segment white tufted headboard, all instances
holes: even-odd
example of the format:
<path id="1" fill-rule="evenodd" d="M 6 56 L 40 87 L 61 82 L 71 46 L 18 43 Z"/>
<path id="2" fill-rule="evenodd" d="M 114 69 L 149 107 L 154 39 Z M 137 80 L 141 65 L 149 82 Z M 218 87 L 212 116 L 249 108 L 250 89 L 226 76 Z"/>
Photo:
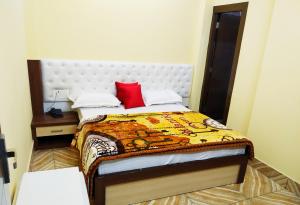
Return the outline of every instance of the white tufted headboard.
<path id="1" fill-rule="evenodd" d="M 192 79 L 192 66 L 183 64 L 168 64 L 125 62 L 88 61 L 68 60 L 52 60 L 47 59 L 41 60 L 41 66 L 43 90 L 44 102 L 44 110 L 46 111 L 53 102 L 55 98 L 53 94 L 56 89 L 67 89 L 72 97 L 84 92 L 88 92 L 103 91 L 110 92 L 115 94 L 115 81 L 130 82 L 137 81 L 141 83 L 143 89 L 172 89 L 183 97 L 185 105 L 188 105 L 188 101 L 190 96 L 190 92 Z M 55 101 L 61 101 L 56 103 L 56 107 L 60 107 L 64 110 L 70 110 L 70 101 L 66 98 Z"/>

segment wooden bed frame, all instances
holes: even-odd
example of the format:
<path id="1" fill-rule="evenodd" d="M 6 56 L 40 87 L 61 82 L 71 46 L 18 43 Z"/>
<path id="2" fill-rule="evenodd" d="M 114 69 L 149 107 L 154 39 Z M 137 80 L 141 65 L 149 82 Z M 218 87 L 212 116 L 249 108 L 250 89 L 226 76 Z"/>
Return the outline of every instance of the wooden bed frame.
<path id="1" fill-rule="evenodd" d="M 196 161 L 141 169 L 102 175 L 95 174 L 94 179 L 94 193 L 90 203 L 97 205 L 116 205 L 136 203 L 164 197 L 171 196 L 217 186 L 243 182 L 248 160 L 248 156 L 249 150 L 246 149 L 245 155 L 239 155 Z M 28 71 L 30 83 L 31 99 L 33 116 L 44 115 L 42 81 L 40 60 L 28 60 Z"/>
<path id="2" fill-rule="evenodd" d="M 217 158 L 189 162 L 148 168 L 128 171 L 98 176 L 100 175 L 96 174 L 94 178 L 94 198 L 92 200 L 95 205 L 119 205 L 136 203 L 164 197 L 171 196 L 217 186 L 243 182 L 248 161 L 248 157 L 246 153 L 245 155 L 240 155 Z"/>

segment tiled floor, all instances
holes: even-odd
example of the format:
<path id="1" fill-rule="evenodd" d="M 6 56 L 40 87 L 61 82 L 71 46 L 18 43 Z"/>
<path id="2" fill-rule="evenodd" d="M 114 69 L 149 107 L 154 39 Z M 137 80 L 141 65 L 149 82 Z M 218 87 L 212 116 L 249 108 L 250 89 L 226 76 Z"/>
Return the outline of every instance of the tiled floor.
<path id="1" fill-rule="evenodd" d="M 34 171 L 47 170 L 63 168 L 68 167 L 78 166 L 79 162 L 79 154 L 76 149 L 66 148 L 60 148 L 58 149 L 38 150 L 37 150 L 33 152 L 30 166 L 30 171 Z"/>
<path id="2" fill-rule="evenodd" d="M 137 204 L 135 205 L 230 205 L 228 204 L 237 205 L 300 205 L 300 185 L 296 183 L 264 164 L 257 160 L 249 161 L 244 182 L 241 184 L 235 184 L 219 187 L 212 188 L 200 191 L 174 196 L 150 201 Z M 34 151 L 31 162 L 31 171 L 46 170 L 74 166 L 78 166 L 78 152 L 70 148 L 62 148 L 56 149 Z"/>

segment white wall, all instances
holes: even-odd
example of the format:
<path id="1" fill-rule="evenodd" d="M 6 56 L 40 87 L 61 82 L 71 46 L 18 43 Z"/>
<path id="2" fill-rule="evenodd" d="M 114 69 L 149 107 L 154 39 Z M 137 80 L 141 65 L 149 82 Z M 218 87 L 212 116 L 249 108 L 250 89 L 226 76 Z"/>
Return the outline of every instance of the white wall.
<path id="1" fill-rule="evenodd" d="M 31 110 L 29 88 L 27 73 L 26 59 L 24 20 L 24 9 L 22 0 L 0 0 L 0 7 L 0 72 L 0 122 L 2 131 L 5 135 L 7 148 L 16 151 L 18 168 L 14 170 L 10 166 L 11 180 L 10 188 L 12 196 L 13 194 L 22 174 L 27 170 L 32 148 L 32 144 L 30 128 L 31 116 Z"/>
<path id="2" fill-rule="evenodd" d="M 206 57 L 207 47 L 213 6 L 232 3 L 243 2 L 242 0 L 152 0 L 128 0 L 124 1 L 110 0 L 89 0 L 85 1 L 75 0 L 26 0 L 26 21 L 28 49 L 28 58 L 60 58 L 83 59 L 124 60 L 155 62 L 190 63 L 195 65 L 191 102 L 192 109 L 198 110 Z M 241 131 L 254 141 L 257 157 L 280 171 L 299 181 L 299 174 L 298 164 L 293 164 L 294 160 L 287 160 L 299 152 L 289 149 L 298 143 L 295 133 L 299 134 L 297 128 L 293 123 L 297 122 L 296 114 L 298 114 L 296 105 L 298 101 L 296 89 L 288 86 L 298 86 L 293 78 L 297 73 L 294 68 L 298 67 L 297 60 L 297 31 L 298 8 L 299 0 L 249 0 L 248 12 L 246 21 L 228 119 L 228 126 Z M 282 116 L 293 121 L 288 130 L 279 130 L 276 117 Z M 271 121 L 270 125 L 274 125 L 278 128 L 266 128 L 263 124 L 264 120 Z M 275 152 L 266 152 L 265 148 L 271 146 L 275 147 L 277 154 L 271 155 Z M 277 71 L 279 66 L 286 69 L 290 74 L 285 73 L 281 70 Z M 275 80 L 279 82 L 283 80 L 283 84 L 269 84 Z M 278 89 L 286 101 L 276 95 Z M 272 144 L 270 136 L 275 136 Z M 288 108 L 282 107 L 286 102 Z M 267 90 L 266 85 L 273 88 Z M 283 49 L 285 44 L 289 49 Z M 290 82 L 289 75 L 293 75 Z M 286 141 L 279 141 L 285 137 Z M 291 17 L 295 22 L 289 21 Z"/>
<path id="3" fill-rule="evenodd" d="M 300 125 L 299 121 L 300 111 L 300 42 L 300 29 L 298 25 L 300 17 L 300 0 L 276 0 L 269 34 L 265 53 L 261 68 L 261 72 L 257 89 L 255 101 L 252 112 L 248 133 L 255 146 L 256 157 L 281 172 L 300 183 Z"/>
<path id="4" fill-rule="evenodd" d="M 166 0 L 162 1 L 158 0 L 128 0 L 124 1 L 110 0 L 88 0 L 84 2 L 77 0 L 27 0 L 26 24 L 28 40 L 28 58 L 46 58 L 91 59 L 119 60 L 176 63 L 187 63 L 195 65 L 191 102 L 192 110 L 198 110 L 206 57 L 207 47 L 213 6 L 217 5 L 241 2 L 241 0 Z M 245 29 L 240 56 L 228 119 L 228 125 L 245 133 L 247 129 L 251 112 L 257 79 L 268 31 L 274 0 L 259 1 L 255 0 L 250 0 Z"/>
<path id="5" fill-rule="evenodd" d="M 193 50 L 195 34 L 198 13 L 205 1 L 201 0 L 131 0 L 122 1 L 116 0 L 42 0 L 27 0 L 27 11 L 26 20 L 28 39 L 28 58 L 52 58 L 87 59 L 118 60 L 171 63 L 192 63 Z"/>

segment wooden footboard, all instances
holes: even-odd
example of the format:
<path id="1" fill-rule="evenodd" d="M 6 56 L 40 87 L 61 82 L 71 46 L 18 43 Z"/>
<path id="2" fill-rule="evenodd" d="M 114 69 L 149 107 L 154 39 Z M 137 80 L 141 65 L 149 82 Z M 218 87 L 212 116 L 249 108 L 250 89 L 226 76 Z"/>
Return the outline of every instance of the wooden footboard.
<path id="1" fill-rule="evenodd" d="M 180 194 L 208 188 L 218 186 L 235 183 L 241 183 L 243 182 L 248 160 L 247 155 L 239 155 L 235 156 L 231 156 L 183 163 L 135 170 L 128 171 L 104 175 L 99 176 L 95 176 L 94 182 L 95 188 L 93 202 L 94 200 L 95 205 L 124 205 Z"/>

